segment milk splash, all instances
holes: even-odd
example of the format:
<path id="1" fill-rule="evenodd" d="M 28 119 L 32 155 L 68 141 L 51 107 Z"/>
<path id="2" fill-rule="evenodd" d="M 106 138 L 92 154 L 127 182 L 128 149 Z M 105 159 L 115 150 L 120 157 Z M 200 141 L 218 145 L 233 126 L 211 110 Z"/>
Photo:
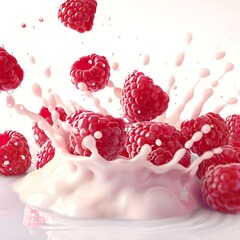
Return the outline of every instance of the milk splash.
<path id="1" fill-rule="evenodd" d="M 76 110 L 85 108 L 82 103 L 92 103 L 97 112 L 108 114 L 114 103 L 119 102 L 122 89 L 116 86 L 112 80 L 108 85 L 106 89 L 114 94 L 108 100 L 109 108 L 104 105 L 101 97 L 82 88 L 81 97 L 78 102 L 71 100 L 67 102 L 58 95 L 49 91 L 48 98 L 44 98 L 43 90 L 39 84 L 33 84 L 32 92 L 52 114 L 54 124 L 51 126 L 40 116 L 17 102 L 12 96 L 8 96 L 6 100 L 9 107 L 14 109 L 21 115 L 25 115 L 40 126 L 51 140 L 55 150 L 54 159 L 41 169 L 30 172 L 16 184 L 16 190 L 24 202 L 37 207 L 49 209 L 61 214 L 81 218 L 153 219 L 173 217 L 189 213 L 201 206 L 200 187 L 196 173 L 199 164 L 205 159 L 211 158 L 215 154 L 221 153 L 221 148 L 210 151 L 197 158 L 193 156 L 191 165 L 186 169 L 178 163 L 187 149 L 191 148 L 192 144 L 197 141 L 210 130 L 210 126 L 206 125 L 185 144 L 184 148 L 177 151 L 171 161 L 161 166 L 156 166 L 146 160 L 147 156 L 151 150 L 150 146 L 144 145 L 139 154 L 130 160 L 123 157 L 110 161 L 103 159 L 98 153 L 95 140 L 101 136 L 101 132 L 96 132 L 93 136 L 89 136 L 84 139 L 84 144 L 93 154 L 89 157 L 76 156 L 69 153 L 68 148 L 68 139 L 71 129 L 69 125 L 60 121 L 55 107 L 63 107 L 68 115 Z M 184 113 L 189 112 L 187 107 L 199 96 L 199 88 L 203 88 L 203 93 L 201 98 L 190 111 L 189 117 L 196 117 L 200 115 L 210 100 L 215 97 L 217 91 L 226 74 L 234 70 L 234 64 L 228 62 L 220 76 L 202 87 L 202 82 L 211 76 L 211 69 L 206 67 L 200 68 L 196 81 L 182 95 L 182 99 L 175 102 L 174 92 L 180 87 L 181 83 L 177 75 L 170 76 L 166 91 L 170 96 L 170 105 L 167 112 L 153 120 L 170 123 L 178 129 L 182 121 L 181 117 Z M 189 57 L 185 51 L 180 51 L 176 56 L 174 64 L 176 68 L 182 68 Z M 238 97 L 232 97 L 215 107 L 214 112 L 219 113 L 223 111 L 226 106 L 238 103 Z M 144 54 L 141 64 L 146 68 L 151 62 L 151 56 Z M 216 61 L 222 61 L 227 54 L 223 51 L 218 51 L 215 56 Z M 114 72 L 118 73 L 120 64 L 115 61 L 111 65 Z M 187 36 L 186 48 L 192 43 L 193 37 L 190 32 Z M 46 77 L 52 77 L 50 73 Z"/>

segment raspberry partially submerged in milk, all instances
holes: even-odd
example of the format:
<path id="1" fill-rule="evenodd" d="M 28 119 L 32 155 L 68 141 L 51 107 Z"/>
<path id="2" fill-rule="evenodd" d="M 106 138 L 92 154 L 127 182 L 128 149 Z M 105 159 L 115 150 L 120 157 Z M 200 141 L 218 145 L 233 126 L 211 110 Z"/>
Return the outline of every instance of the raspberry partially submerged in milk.
<path id="1" fill-rule="evenodd" d="M 99 154 L 107 160 L 112 160 L 116 158 L 120 154 L 124 148 L 126 135 L 125 130 L 125 125 L 124 121 L 120 118 L 115 118 L 110 115 L 104 115 L 99 113 L 95 113 L 90 111 L 82 111 L 77 117 L 74 112 L 74 120 L 71 124 L 73 128 L 72 129 L 69 139 L 70 139 L 70 152 L 77 155 L 86 156 L 91 156 L 91 151 L 84 146 L 83 140 L 86 136 L 91 135 L 95 137 L 96 141 L 96 146 L 98 150 Z"/>
<path id="2" fill-rule="evenodd" d="M 209 167 L 212 166 L 223 165 L 233 163 L 240 163 L 240 152 L 232 146 L 230 145 L 226 145 L 222 147 L 221 146 L 220 153 L 216 154 L 214 154 L 211 158 L 204 160 L 199 164 L 198 168 L 197 175 L 200 179 L 205 176 L 206 173 Z"/>
<path id="3" fill-rule="evenodd" d="M 147 144 L 151 147 L 152 151 L 148 157 L 147 160 L 151 162 L 156 165 L 161 165 L 170 161 L 178 150 L 183 148 L 186 140 L 185 136 L 173 126 L 166 123 L 146 121 L 142 122 L 135 123 L 130 126 L 127 131 L 126 150 L 130 158 L 135 157 L 140 151 L 143 145 Z M 190 164 L 190 154 L 187 152 L 183 159 L 178 162 L 187 168 Z"/>
<path id="4" fill-rule="evenodd" d="M 208 113 L 203 115 L 199 117 L 189 120 L 183 121 L 181 124 L 181 129 L 182 133 L 186 136 L 188 140 L 193 137 L 196 132 L 200 131 L 203 126 L 206 125 L 210 126 L 210 130 L 208 133 L 204 134 L 199 138 L 201 139 L 196 140 L 190 148 L 193 153 L 195 153 L 200 156 L 201 155 L 205 152 L 224 145 L 228 144 L 229 138 L 229 133 L 227 127 L 227 126 L 224 120 L 220 115 L 215 113 L 210 112 Z"/>
<path id="5" fill-rule="evenodd" d="M 228 164 L 215 166 L 211 166 L 204 177 L 202 179 L 202 186 L 203 196 L 206 201 L 211 208 L 218 211 L 226 213 L 240 213 L 240 163 L 233 163 L 232 164 Z"/>
<path id="6" fill-rule="evenodd" d="M 234 115 L 229 115 L 225 120 L 226 124 L 228 128 L 229 134 L 229 144 L 234 145 L 232 146 L 239 148 L 240 150 L 240 115 L 238 114 L 232 114 Z"/>
<path id="7" fill-rule="evenodd" d="M 40 128 L 39 127 L 37 122 L 35 122 L 32 127 L 34 138 L 34 139 L 36 143 L 39 147 L 42 147 L 47 140 L 49 139 L 45 132 Z M 39 115 L 45 119 L 51 125 L 53 125 L 52 114 L 47 107 L 42 107 L 39 113 Z M 63 108 L 59 107 L 56 107 L 55 111 L 59 114 L 59 118 L 58 119 L 62 120 L 60 121 L 65 121 L 67 116 L 67 115 Z"/>
<path id="8" fill-rule="evenodd" d="M 21 83 L 23 80 L 24 76 L 24 72 L 23 70 L 18 63 L 16 58 L 7 52 L 4 48 L 0 47 L 0 91 L 7 91 L 16 89 Z"/>
<path id="9" fill-rule="evenodd" d="M 52 143 L 50 139 L 48 139 L 43 145 L 37 153 L 37 157 L 36 155 L 37 160 L 36 165 L 36 169 L 42 168 L 45 165 L 50 161 L 52 160 L 55 154 L 55 149 L 52 145 Z"/>

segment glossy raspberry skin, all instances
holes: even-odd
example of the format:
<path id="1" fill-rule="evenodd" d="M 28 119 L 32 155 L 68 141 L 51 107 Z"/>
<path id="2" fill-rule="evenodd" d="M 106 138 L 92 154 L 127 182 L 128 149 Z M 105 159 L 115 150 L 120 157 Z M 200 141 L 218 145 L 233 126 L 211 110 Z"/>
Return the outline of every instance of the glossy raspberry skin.
<path id="1" fill-rule="evenodd" d="M 8 91 L 16 89 L 21 83 L 23 80 L 24 76 L 24 72 L 23 70 L 18 63 L 15 57 L 14 57 L 10 54 L 3 48 L 0 47 L 0 91 Z"/>
<path id="2" fill-rule="evenodd" d="M 113 160 L 123 151 L 125 144 L 126 136 L 125 129 L 125 125 L 124 121 L 120 118 L 115 118 L 110 115 L 103 115 L 89 111 L 87 112 L 82 112 L 71 125 L 72 125 L 73 129 L 70 135 L 70 153 L 77 155 L 86 156 L 90 156 L 91 154 L 90 150 L 85 148 L 82 142 L 84 138 L 89 135 L 95 136 L 94 135 L 95 132 L 101 132 L 102 136 L 100 139 L 95 138 L 96 140 L 96 146 L 98 151 L 101 156 L 107 160 Z"/>
<path id="3" fill-rule="evenodd" d="M 197 175 L 200 179 L 206 175 L 207 170 L 210 166 L 214 166 L 227 164 L 232 163 L 240 163 L 240 152 L 237 151 L 233 146 L 229 145 L 226 145 L 222 147 L 222 152 L 219 154 L 214 154 L 213 157 L 210 158 L 202 161 L 198 167 Z"/>
<path id="4" fill-rule="evenodd" d="M 82 83 L 86 84 L 88 90 L 92 92 L 95 92 L 104 88 L 105 88 L 108 83 L 110 76 L 110 67 L 108 61 L 104 56 L 100 56 L 96 54 L 92 54 L 90 55 L 84 56 L 82 57 L 73 64 L 70 71 L 70 74 L 72 78 L 72 83 L 78 88 L 79 88 L 77 84 Z"/>
<path id="5" fill-rule="evenodd" d="M 42 168 L 45 165 L 50 161 L 52 160 L 55 154 L 55 149 L 52 145 L 52 143 L 50 139 L 48 139 L 41 148 L 39 152 L 38 151 L 37 156 L 36 169 Z"/>
<path id="6" fill-rule="evenodd" d="M 34 139 L 36 143 L 39 147 L 42 147 L 45 142 L 49 139 L 43 130 L 39 128 L 38 124 L 36 123 L 34 123 L 32 127 L 34 138 Z M 39 115 L 46 119 L 49 124 L 52 125 L 53 125 L 53 122 L 52 117 L 50 112 L 47 107 L 42 107 L 39 113 Z M 59 114 L 59 118 L 61 121 L 65 121 L 67 116 L 67 115 L 64 109 L 60 107 L 57 107 L 56 110 Z"/>
<path id="7" fill-rule="evenodd" d="M 83 33 L 92 29 L 94 21 L 96 11 L 97 7 L 97 2 L 94 0 L 66 0 L 60 7 L 58 11 L 58 19 L 62 22 L 64 26 L 68 27 L 81 33 Z"/>
<path id="8" fill-rule="evenodd" d="M 27 140 L 21 133 L 14 131 L 5 131 L 4 133 L 0 134 L 0 174 L 7 176 L 15 175 L 19 175 L 25 173 L 30 167 L 32 158 Z"/>
<path id="9" fill-rule="evenodd" d="M 80 120 L 81 116 L 82 113 L 87 112 L 91 112 L 93 111 L 82 109 L 78 109 L 80 110 L 77 110 L 66 117 L 66 122 L 71 125 L 75 124 L 73 123 Z"/>
<path id="10" fill-rule="evenodd" d="M 153 80 L 147 76 L 143 75 L 145 74 L 136 70 L 127 76 L 124 84 L 122 94 L 121 105 L 123 109 L 124 117 L 126 117 L 130 123 L 142 121 L 148 121 L 153 119 L 160 115 L 166 111 L 168 107 L 169 99 L 168 95 L 162 90 L 162 88 L 154 84 Z"/>
<path id="11" fill-rule="evenodd" d="M 130 126 L 127 131 L 126 148 L 127 153 L 129 154 L 129 158 L 135 157 L 140 151 L 143 145 L 147 144 L 151 146 L 152 150 L 147 160 L 151 161 L 154 165 L 160 165 L 170 161 L 177 150 L 182 149 L 186 139 L 183 134 L 172 126 L 166 123 L 154 122 L 148 121 L 144 121 L 146 122 L 141 122 L 135 123 Z M 184 166 L 190 166 L 190 154 L 186 153 L 185 159 L 178 162 Z"/>
<path id="12" fill-rule="evenodd" d="M 225 120 L 229 133 L 229 144 L 233 145 L 235 147 L 240 149 L 240 115 L 238 114 L 232 114 L 234 115 L 229 115 Z"/>
<path id="13" fill-rule="evenodd" d="M 208 170 L 206 174 L 202 179 L 202 191 L 203 197 L 209 206 L 213 209 L 221 212 L 228 213 L 240 213 L 240 163 L 233 163 L 232 164 L 228 164 L 215 166 L 211 166 Z"/>
<path id="14" fill-rule="evenodd" d="M 161 165 L 165 164 L 169 162 L 173 159 L 174 155 L 171 151 L 170 148 L 166 147 L 160 147 L 162 146 L 158 147 L 150 153 L 148 157 L 147 156 L 147 160 L 151 162 L 155 165 Z M 186 168 L 190 166 L 191 162 L 190 150 L 186 150 L 186 152 L 179 162 L 182 166 L 186 167 Z"/>
<path id="15" fill-rule="evenodd" d="M 206 124 L 211 126 L 211 129 L 209 133 L 203 134 L 203 137 L 198 141 L 194 143 L 190 150 L 200 156 L 201 155 L 205 152 L 224 145 L 228 144 L 229 137 L 229 133 L 226 124 L 224 120 L 220 115 L 215 113 L 210 112 L 206 114 L 196 118 L 182 122 L 181 126 L 181 130 L 183 134 L 187 137 L 187 141 L 191 139 L 194 133 L 195 133 L 202 130 L 200 129 Z"/>

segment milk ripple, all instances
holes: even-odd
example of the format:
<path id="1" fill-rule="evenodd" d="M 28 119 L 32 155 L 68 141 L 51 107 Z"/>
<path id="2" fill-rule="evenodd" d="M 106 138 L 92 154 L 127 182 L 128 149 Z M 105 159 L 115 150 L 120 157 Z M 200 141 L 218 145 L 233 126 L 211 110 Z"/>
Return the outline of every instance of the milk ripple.
<path id="1" fill-rule="evenodd" d="M 147 221 L 139 221 L 107 220 L 103 219 L 97 220 L 82 220 L 64 217 L 48 211 L 39 211 L 39 215 L 45 218 L 46 224 L 37 228 L 35 224 L 34 228 L 27 222 L 24 223 L 30 228 L 32 232 L 39 231 L 39 229 L 48 236 L 48 239 L 79 239 L 81 236 L 81 240 L 88 239 L 114 239 L 121 239 L 124 237 L 135 240 L 146 239 L 150 238 L 154 240 L 165 237 L 168 239 L 177 239 L 175 240 L 186 239 L 196 240 L 205 239 L 214 239 L 214 234 L 218 233 L 218 239 L 224 239 L 227 233 L 231 232 L 232 234 L 238 230 L 240 226 L 240 215 L 221 214 L 221 213 L 209 211 L 208 209 L 200 209 L 189 215 L 182 217 L 164 219 Z"/>

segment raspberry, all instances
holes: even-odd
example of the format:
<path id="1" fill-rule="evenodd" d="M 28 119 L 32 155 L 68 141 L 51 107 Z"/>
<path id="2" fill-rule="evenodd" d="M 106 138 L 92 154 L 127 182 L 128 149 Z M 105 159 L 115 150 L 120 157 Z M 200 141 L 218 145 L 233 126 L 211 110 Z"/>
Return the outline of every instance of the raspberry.
<path id="1" fill-rule="evenodd" d="M 221 164 L 222 165 L 230 163 L 240 163 L 240 154 L 235 148 L 230 145 L 226 145 L 222 147 L 222 152 L 219 154 L 214 154 L 213 157 L 210 158 L 202 161 L 200 165 L 198 167 L 197 175 L 200 179 L 205 176 L 206 173 L 208 168 L 211 166 L 216 166 Z"/>
<path id="2" fill-rule="evenodd" d="M 58 19 L 62 22 L 64 26 L 68 27 L 81 33 L 83 33 L 92 29 L 95 15 L 97 6 L 97 2 L 94 0 L 66 0 L 60 7 L 58 11 Z"/>
<path id="3" fill-rule="evenodd" d="M 17 175 L 25 173 L 30 167 L 31 165 L 31 159 L 32 159 L 29 147 L 27 140 L 21 133 L 14 131 L 6 131 L 2 134 L 0 134 L 0 174 L 7 176 L 13 175 Z"/>
<path id="4" fill-rule="evenodd" d="M 174 155 L 170 150 L 168 147 L 162 147 L 160 146 L 151 152 L 147 158 L 147 160 L 151 162 L 155 165 L 162 165 L 166 163 L 167 163 L 173 159 Z M 186 150 L 186 152 L 182 159 L 178 163 L 185 167 L 189 167 L 191 163 L 190 158 L 191 160 L 190 151 L 188 150 Z"/>
<path id="5" fill-rule="evenodd" d="M 205 177 L 202 178 L 202 191 L 203 197 L 209 206 L 213 209 L 221 212 L 228 213 L 240 213 L 240 163 L 233 163 L 232 164 L 228 164 L 215 166 L 211 166 L 206 173 Z"/>
<path id="6" fill-rule="evenodd" d="M 228 144 L 229 135 L 228 131 L 227 126 L 223 118 L 218 114 L 211 112 L 196 118 L 182 122 L 181 126 L 181 130 L 183 134 L 187 137 L 187 140 L 190 140 L 192 138 L 193 134 L 201 130 L 204 125 L 210 125 L 211 129 L 210 132 L 203 134 L 202 138 L 198 141 L 194 142 L 194 143 L 190 150 L 198 155 L 202 155 L 205 152 L 213 149 L 214 148 L 220 147 L 225 145 Z"/>
<path id="7" fill-rule="evenodd" d="M 226 124 L 228 128 L 229 134 L 229 144 L 233 145 L 235 147 L 240 148 L 240 115 L 236 114 L 235 114 L 228 116 L 225 120 Z"/>
<path id="8" fill-rule="evenodd" d="M 34 123 L 32 127 L 34 137 L 36 144 L 40 147 L 42 147 L 45 142 L 49 139 L 43 130 L 39 128 L 37 123 Z M 39 115 L 46 119 L 49 124 L 52 125 L 53 125 L 53 122 L 50 111 L 46 107 L 42 107 L 40 111 Z M 65 121 L 67 116 L 67 115 L 64 109 L 60 107 L 57 107 L 56 110 L 59 114 L 59 118 L 61 121 Z"/>
<path id="9" fill-rule="evenodd" d="M 7 91 L 16 89 L 21 83 L 23 81 L 24 73 L 24 72 L 18 63 L 15 57 L 14 57 L 10 54 L 3 48 L 0 47 L 0 91 Z"/>
<path id="10" fill-rule="evenodd" d="M 136 70 L 132 72 L 134 73 L 129 74 L 125 80 L 122 94 L 121 105 L 123 109 L 124 115 L 128 120 L 130 122 L 149 121 L 160 115 L 166 111 L 168 107 L 169 99 L 168 95 L 162 90 L 160 86 L 155 85 L 152 79 L 144 75 L 145 74 Z"/>
<path id="11" fill-rule="evenodd" d="M 52 160 L 55 154 L 55 149 L 52 145 L 52 143 L 50 139 L 48 139 L 41 148 L 39 152 L 38 151 L 37 156 L 36 169 L 37 169 L 41 168 L 50 161 Z"/>
<path id="12" fill-rule="evenodd" d="M 68 124 L 73 125 L 75 121 L 78 121 L 80 119 L 81 113 L 86 112 L 91 112 L 93 111 L 82 109 L 78 109 L 80 110 L 77 110 L 69 115 L 68 117 L 67 115 L 66 121 Z"/>
<path id="13" fill-rule="evenodd" d="M 150 145 L 153 151 L 149 154 L 148 159 L 150 161 L 154 164 L 157 165 L 163 164 L 170 161 L 173 157 L 177 150 L 183 148 L 183 145 L 186 140 L 182 133 L 169 124 L 165 123 L 147 121 L 145 122 L 139 122 L 131 125 L 128 129 L 127 133 L 126 146 L 126 150 L 131 158 L 135 157 L 140 151 L 143 145 L 146 144 Z M 178 162 L 186 167 L 190 165 L 190 154 L 186 152 L 185 156 Z"/>
<path id="14" fill-rule="evenodd" d="M 124 149 L 126 136 L 125 129 L 125 125 L 124 121 L 120 118 L 115 118 L 110 115 L 104 115 L 96 113 L 90 111 L 86 111 L 79 114 L 75 121 L 72 123 L 73 129 L 70 135 L 70 152 L 77 155 L 86 156 L 90 156 L 91 154 L 90 150 L 85 148 L 82 143 L 84 137 L 90 135 L 94 136 L 95 132 L 99 132 L 103 135 L 99 138 L 96 138 L 96 146 L 98 150 L 99 154 L 107 160 L 112 160 L 116 158 Z"/>
<path id="15" fill-rule="evenodd" d="M 70 71 L 70 74 L 72 78 L 72 83 L 77 87 L 75 88 L 79 88 L 78 83 L 82 83 L 86 84 L 87 90 L 92 91 L 90 92 L 95 92 L 101 89 L 105 88 L 108 83 L 110 76 L 110 68 L 109 64 L 107 60 L 104 56 L 100 56 L 96 54 L 93 54 L 82 57 L 73 64 Z"/>

